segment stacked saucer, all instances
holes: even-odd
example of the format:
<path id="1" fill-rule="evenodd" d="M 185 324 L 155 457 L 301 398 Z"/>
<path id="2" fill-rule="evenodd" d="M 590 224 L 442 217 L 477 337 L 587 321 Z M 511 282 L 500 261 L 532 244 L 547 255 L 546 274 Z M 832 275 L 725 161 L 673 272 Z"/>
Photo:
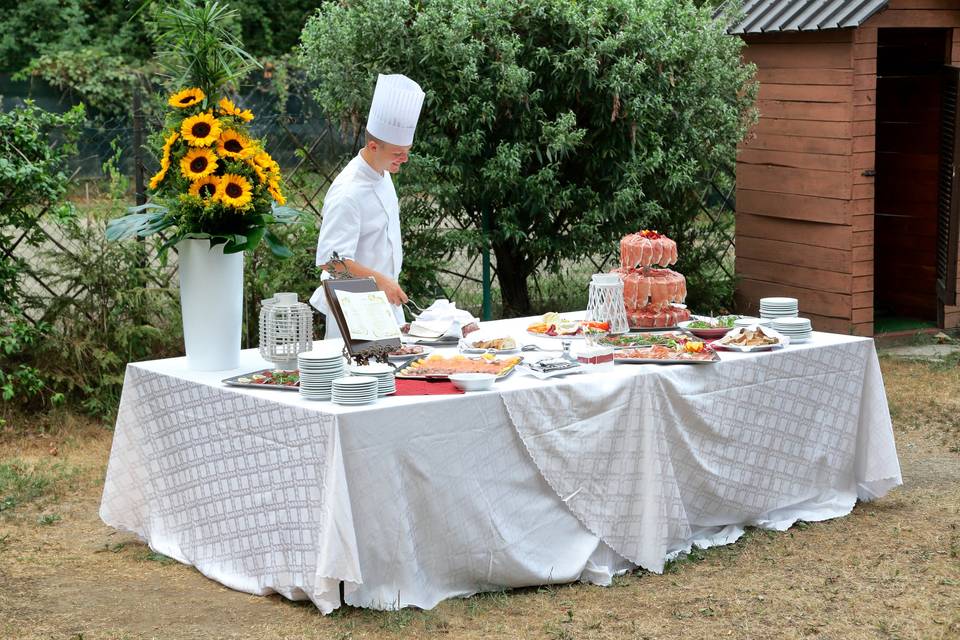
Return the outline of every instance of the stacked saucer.
<path id="1" fill-rule="evenodd" d="M 378 397 L 378 389 L 379 381 L 377 377 L 369 376 L 348 376 L 335 379 L 332 386 L 332 399 L 334 403 L 345 405 L 362 405 L 371 403 L 376 401 Z"/>
<path id="2" fill-rule="evenodd" d="M 806 318 L 792 317 L 784 317 L 773 320 L 773 329 L 782 334 L 790 338 L 790 344 L 807 342 L 812 337 L 812 329 L 810 320 Z"/>
<path id="3" fill-rule="evenodd" d="M 735 319 L 734 328 L 745 327 L 749 327 L 754 325 L 765 326 L 770 326 L 771 320 L 769 319 L 750 317 L 743 317 Z"/>
<path id="4" fill-rule="evenodd" d="M 305 352 L 298 355 L 299 381 L 300 393 L 304 398 L 312 400 L 331 400 L 332 381 L 343 376 L 345 372 L 345 362 L 341 350 L 327 349 L 326 350 Z"/>
<path id="5" fill-rule="evenodd" d="M 796 317 L 798 314 L 798 302 L 796 298 L 780 297 L 760 298 L 760 314 L 761 318 L 769 319 L 790 317 Z"/>
<path id="6" fill-rule="evenodd" d="M 366 365 L 355 365 L 350 367 L 351 374 L 362 376 L 369 376 L 377 378 L 378 382 L 378 396 L 382 397 L 396 393 L 395 368 L 387 364 L 379 363 Z"/>

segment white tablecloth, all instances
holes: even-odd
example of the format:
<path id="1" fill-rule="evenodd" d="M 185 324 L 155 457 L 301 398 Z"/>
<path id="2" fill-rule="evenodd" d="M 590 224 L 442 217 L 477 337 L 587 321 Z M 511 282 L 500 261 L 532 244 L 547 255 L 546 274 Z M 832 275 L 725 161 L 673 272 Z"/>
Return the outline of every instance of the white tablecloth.
<path id="1" fill-rule="evenodd" d="M 848 514 L 857 499 L 876 499 L 901 481 L 883 385 L 872 339 L 815 333 L 812 343 L 763 354 L 723 354 L 723 362 L 702 366 L 618 366 L 609 371 L 543 382 L 518 373 L 496 385 L 494 391 L 460 396 L 393 397 L 364 408 L 303 400 L 296 393 L 223 387 L 219 379 L 265 366 L 254 350 L 244 352 L 239 370 L 204 374 L 187 370 L 184 358 L 131 364 L 127 371 L 100 511 L 106 524 L 138 534 L 155 550 L 192 565 L 227 586 L 254 594 L 280 593 L 294 599 L 310 598 L 325 614 L 340 605 L 339 583 L 349 604 L 374 608 L 433 607 L 443 598 L 508 587 L 585 580 L 605 585 L 616 572 L 638 565 L 657 572 L 671 553 L 734 541 L 748 525 L 784 529 L 797 520 L 820 520 Z M 522 336 L 526 319 L 488 324 Z"/>

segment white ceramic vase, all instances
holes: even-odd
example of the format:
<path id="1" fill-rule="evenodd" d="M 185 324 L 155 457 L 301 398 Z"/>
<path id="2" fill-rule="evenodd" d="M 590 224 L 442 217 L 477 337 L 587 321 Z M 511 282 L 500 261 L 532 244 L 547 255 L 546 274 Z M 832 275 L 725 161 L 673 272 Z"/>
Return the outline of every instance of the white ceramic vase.
<path id="1" fill-rule="evenodd" d="M 237 368 L 239 362 L 242 317 L 243 287 L 243 253 L 224 254 L 222 243 L 211 249 L 208 239 L 185 239 L 177 244 L 184 339 L 188 368 L 198 371 L 217 371 Z"/>

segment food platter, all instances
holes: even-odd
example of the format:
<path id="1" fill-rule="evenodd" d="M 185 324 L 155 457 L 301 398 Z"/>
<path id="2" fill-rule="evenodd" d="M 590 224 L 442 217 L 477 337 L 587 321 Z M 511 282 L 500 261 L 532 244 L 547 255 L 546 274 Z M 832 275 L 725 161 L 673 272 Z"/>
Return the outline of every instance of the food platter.
<path id="1" fill-rule="evenodd" d="M 665 348 L 658 345 L 653 347 L 619 350 L 614 353 L 614 363 L 619 364 L 656 364 L 660 365 L 693 364 L 697 365 L 710 364 L 720 361 L 719 355 L 710 348 L 704 348 L 701 352 L 691 353 L 670 349 L 674 354 L 662 354 L 666 356 L 671 355 L 673 357 L 654 357 L 654 355 L 660 354 Z"/>
<path id="2" fill-rule="evenodd" d="M 567 318 L 555 312 L 550 312 L 543 315 L 540 321 L 530 324 L 527 328 L 527 333 L 532 336 L 543 338 L 564 339 L 577 339 L 584 338 L 586 330 L 594 329 L 600 331 L 605 331 L 609 329 L 609 323 L 593 322 L 587 320 Z"/>
<path id="3" fill-rule="evenodd" d="M 611 346 L 618 349 L 635 347 L 650 346 L 657 344 L 667 345 L 685 342 L 693 339 L 692 334 L 682 331 L 662 331 L 660 332 L 642 332 L 613 335 L 608 335 L 600 338 L 599 343 L 606 346 Z"/>
<path id="4" fill-rule="evenodd" d="M 498 381 L 508 377 L 523 359 L 521 356 L 495 357 L 491 355 L 475 356 L 458 355 L 446 356 L 435 354 L 427 357 L 419 358 L 408 363 L 395 374 L 397 379 L 443 380 L 455 373 L 495 373 Z"/>
<path id="5" fill-rule="evenodd" d="M 264 369 L 224 379 L 220 382 L 229 386 L 244 387 L 262 389 L 270 389 L 295 392 L 299 391 L 299 370 L 282 370 Z"/>
<path id="6" fill-rule="evenodd" d="M 776 331 L 767 327 L 756 326 L 754 327 L 739 327 L 731 331 L 723 338 L 714 342 L 711 346 L 727 350 L 744 353 L 749 353 L 761 351 L 767 351 L 784 347 L 790 344 L 790 339 Z M 729 341 L 745 334 L 760 334 L 777 341 L 765 344 L 731 344 Z"/>

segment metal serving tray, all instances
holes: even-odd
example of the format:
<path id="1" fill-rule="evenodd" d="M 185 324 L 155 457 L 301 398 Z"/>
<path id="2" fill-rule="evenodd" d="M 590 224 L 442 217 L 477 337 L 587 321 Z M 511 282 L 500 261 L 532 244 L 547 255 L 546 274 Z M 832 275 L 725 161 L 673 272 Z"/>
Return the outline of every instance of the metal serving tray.
<path id="1" fill-rule="evenodd" d="M 284 385 L 248 382 L 241 382 L 240 379 L 248 379 L 257 374 L 262 375 L 276 370 L 274 369 L 261 369 L 259 370 L 223 379 L 222 383 L 229 386 L 254 388 L 259 389 L 270 389 L 282 391 L 288 391 L 299 392 L 299 375 L 298 378 L 298 384 L 294 385 Z M 292 371 L 290 370 L 281 370 L 284 371 Z"/>

